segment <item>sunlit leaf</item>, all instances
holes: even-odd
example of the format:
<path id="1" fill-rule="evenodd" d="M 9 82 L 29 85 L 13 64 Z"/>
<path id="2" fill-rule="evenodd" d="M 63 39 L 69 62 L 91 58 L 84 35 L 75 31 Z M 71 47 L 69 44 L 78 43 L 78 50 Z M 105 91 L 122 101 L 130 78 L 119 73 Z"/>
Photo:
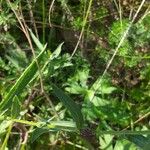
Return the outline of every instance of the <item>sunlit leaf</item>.
<path id="1" fill-rule="evenodd" d="M 62 48 L 63 43 L 61 43 L 52 54 L 50 59 L 53 60 L 53 59 L 58 57 L 60 55 Z"/>
<path id="2" fill-rule="evenodd" d="M 137 147 L 132 143 L 124 139 L 123 140 L 119 140 L 117 141 L 113 150 L 137 150 Z"/>
<path id="3" fill-rule="evenodd" d="M 43 44 L 41 43 L 33 33 L 31 29 L 29 29 L 31 36 L 34 42 L 38 48 L 42 51 L 44 48 Z"/>
<path id="4" fill-rule="evenodd" d="M 6 130 L 10 125 L 12 122 L 11 121 L 7 121 L 5 120 L 1 122 L 0 125 L 0 134 L 4 133 L 5 131 L 6 133 Z"/>

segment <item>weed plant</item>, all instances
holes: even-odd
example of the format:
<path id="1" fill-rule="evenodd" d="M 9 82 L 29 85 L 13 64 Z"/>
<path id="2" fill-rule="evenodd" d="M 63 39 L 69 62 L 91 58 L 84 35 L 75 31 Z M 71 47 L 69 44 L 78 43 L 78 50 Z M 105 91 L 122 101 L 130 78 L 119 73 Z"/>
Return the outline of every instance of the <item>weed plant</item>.
<path id="1" fill-rule="evenodd" d="M 149 116 L 150 116 L 150 60 L 150 17 L 149 2 L 145 0 L 129 1 L 114 0 L 110 1 L 106 0 L 53 0 L 49 1 L 41 0 L 18 0 L 14 1 L 6 0 L 1 0 L 0 3 L 0 150 L 11 149 L 32 150 L 67 149 L 65 150 L 74 149 L 93 150 L 97 149 L 110 150 L 136 150 L 138 149 L 149 150 L 150 144 Z"/>

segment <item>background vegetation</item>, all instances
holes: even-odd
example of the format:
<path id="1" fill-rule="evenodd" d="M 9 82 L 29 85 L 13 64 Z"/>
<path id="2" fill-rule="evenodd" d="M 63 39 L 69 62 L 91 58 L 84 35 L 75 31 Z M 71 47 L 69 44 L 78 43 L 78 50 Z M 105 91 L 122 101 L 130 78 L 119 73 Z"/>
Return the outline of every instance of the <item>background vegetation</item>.
<path id="1" fill-rule="evenodd" d="M 143 0 L 55 0 L 48 1 L 44 0 L 0 0 L 0 149 L 28 150 L 55 149 L 78 149 L 131 150 L 142 149 L 149 150 L 150 142 L 149 118 L 150 114 L 150 36 L 150 6 L 149 1 Z"/>

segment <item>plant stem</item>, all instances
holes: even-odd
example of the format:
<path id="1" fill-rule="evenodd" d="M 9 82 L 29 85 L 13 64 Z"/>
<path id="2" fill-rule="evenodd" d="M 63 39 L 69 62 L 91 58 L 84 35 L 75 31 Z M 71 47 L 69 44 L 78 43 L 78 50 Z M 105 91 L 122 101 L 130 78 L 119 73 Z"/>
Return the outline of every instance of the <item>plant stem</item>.
<path id="1" fill-rule="evenodd" d="M 0 148 L 1 150 L 5 150 L 6 147 L 8 142 L 9 136 L 10 136 L 13 125 L 13 122 L 12 122 L 9 127 L 7 131 L 7 133 L 3 143 L 1 147 Z"/>
<path id="2" fill-rule="evenodd" d="M 87 11 L 84 19 L 83 22 L 82 30 L 81 30 L 78 41 L 71 56 L 71 59 L 73 57 L 81 41 L 81 39 L 83 35 L 84 31 L 87 21 L 90 11 L 92 5 L 92 1 L 94 0 L 90 0 L 89 3 Z"/>

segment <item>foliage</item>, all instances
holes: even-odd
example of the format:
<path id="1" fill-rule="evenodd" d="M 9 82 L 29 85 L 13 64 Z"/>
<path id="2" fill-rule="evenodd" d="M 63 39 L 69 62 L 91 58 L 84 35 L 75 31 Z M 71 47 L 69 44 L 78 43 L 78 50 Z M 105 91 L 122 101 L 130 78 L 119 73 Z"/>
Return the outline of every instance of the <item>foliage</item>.
<path id="1" fill-rule="evenodd" d="M 149 120 L 150 110 L 149 106 L 150 90 L 149 46 L 150 32 L 150 18 L 148 4 L 146 1 L 134 21 L 133 19 L 142 1 L 133 2 L 90 0 L 91 1 L 81 0 L 56 0 L 52 2 L 43 0 L 36 1 L 25 1 L 21 0 L 13 1 L 8 0 L 6 1 L 1 0 L 0 7 L 0 107 L 0 149 L 67 149 L 91 149 L 120 150 L 126 149 L 130 150 L 139 149 L 148 150 L 150 141 Z M 123 35 L 130 26 L 129 32 L 119 47 Z M 79 43 L 76 51 L 75 47 L 78 41 Z"/>

